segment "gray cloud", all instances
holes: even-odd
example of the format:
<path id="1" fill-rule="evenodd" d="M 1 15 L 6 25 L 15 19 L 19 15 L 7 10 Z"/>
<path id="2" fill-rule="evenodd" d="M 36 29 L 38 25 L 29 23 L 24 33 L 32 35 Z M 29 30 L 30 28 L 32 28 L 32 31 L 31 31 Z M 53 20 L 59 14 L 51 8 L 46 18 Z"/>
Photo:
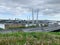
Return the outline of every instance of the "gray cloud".
<path id="1" fill-rule="evenodd" d="M 50 4 L 60 4 L 60 0 L 47 0 L 47 3 Z"/>
<path id="2" fill-rule="evenodd" d="M 52 15 L 59 14 L 60 12 L 60 0 L 0 0 L 0 12 L 4 13 L 7 12 L 13 13 L 14 15 L 17 14 L 15 15 L 20 15 L 24 13 L 29 13 L 27 12 L 31 11 L 32 8 L 35 10 L 39 9 L 41 13 L 43 13 L 45 15 Z"/>

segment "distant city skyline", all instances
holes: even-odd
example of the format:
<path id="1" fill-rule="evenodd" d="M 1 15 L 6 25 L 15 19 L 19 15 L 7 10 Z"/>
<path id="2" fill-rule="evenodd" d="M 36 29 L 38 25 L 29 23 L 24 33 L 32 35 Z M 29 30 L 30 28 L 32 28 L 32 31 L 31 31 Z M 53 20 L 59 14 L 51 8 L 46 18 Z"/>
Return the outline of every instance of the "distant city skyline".
<path id="1" fill-rule="evenodd" d="M 0 18 L 1 19 L 9 19 L 13 20 L 17 19 L 22 20 L 29 20 L 29 14 L 28 16 L 26 15 L 21 16 L 23 15 L 17 15 L 19 16 L 15 15 L 14 16 L 8 15 L 4 15 L 6 16 L 1 15 Z M 60 19 L 57 17 L 48 16 L 44 15 L 46 16 L 42 15 L 41 17 L 41 14 L 38 18 L 38 20 L 59 20 L 60 22 Z M 30 16 L 30 20 L 32 20 L 32 16 Z M 35 15 L 34 20 L 36 20 L 36 16 Z M 27 17 L 28 17 L 28 18 L 27 19 Z"/>

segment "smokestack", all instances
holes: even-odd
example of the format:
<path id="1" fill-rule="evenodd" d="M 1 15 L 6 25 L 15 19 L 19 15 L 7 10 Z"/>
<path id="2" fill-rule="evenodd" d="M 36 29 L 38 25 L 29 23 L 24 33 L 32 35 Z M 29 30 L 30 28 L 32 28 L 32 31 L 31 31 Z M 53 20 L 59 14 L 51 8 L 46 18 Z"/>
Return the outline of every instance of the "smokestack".
<path id="1" fill-rule="evenodd" d="M 27 23 L 29 27 L 29 17 L 27 15 Z"/>
<path id="2" fill-rule="evenodd" d="M 37 9 L 37 14 L 36 23 L 38 26 L 38 19 L 39 9 Z"/>
<path id="3" fill-rule="evenodd" d="M 32 24 L 34 24 L 34 13 L 32 8 Z"/>

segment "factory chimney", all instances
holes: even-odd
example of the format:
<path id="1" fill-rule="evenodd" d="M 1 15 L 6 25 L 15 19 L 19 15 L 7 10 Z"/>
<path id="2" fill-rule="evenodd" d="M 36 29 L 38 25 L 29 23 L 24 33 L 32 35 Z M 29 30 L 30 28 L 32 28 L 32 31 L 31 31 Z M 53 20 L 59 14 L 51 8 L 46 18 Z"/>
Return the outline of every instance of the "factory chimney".
<path id="1" fill-rule="evenodd" d="M 34 26 L 34 12 L 32 8 L 32 23 Z"/>
<path id="2" fill-rule="evenodd" d="M 37 27 L 39 24 L 38 23 L 38 19 L 39 9 L 37 9 L 37 14 L 36 21 Z"/>

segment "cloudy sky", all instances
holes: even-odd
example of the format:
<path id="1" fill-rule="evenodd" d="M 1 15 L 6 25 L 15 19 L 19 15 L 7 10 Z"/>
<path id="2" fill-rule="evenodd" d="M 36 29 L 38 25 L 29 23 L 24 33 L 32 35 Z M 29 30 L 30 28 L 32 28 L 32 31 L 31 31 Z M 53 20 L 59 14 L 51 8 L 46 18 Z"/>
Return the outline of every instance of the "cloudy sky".
<path id="1" fill-rule="evenodd" d="M 13 19 L 17 18 L 22 19 L 27 19 L 29 16 L 31 20 L 32 16 L 31 11 L 33 8 L 34 11 L 34 15 L 36 20 L 36 10 L 40 9 L 39 10 L 39 19 L 44 20 L 48 20 L 46 19 L 51 20 L 60 20 L 60 0 L 0 0 L 0 19 L 10 19 L 8 18 Z"/>

